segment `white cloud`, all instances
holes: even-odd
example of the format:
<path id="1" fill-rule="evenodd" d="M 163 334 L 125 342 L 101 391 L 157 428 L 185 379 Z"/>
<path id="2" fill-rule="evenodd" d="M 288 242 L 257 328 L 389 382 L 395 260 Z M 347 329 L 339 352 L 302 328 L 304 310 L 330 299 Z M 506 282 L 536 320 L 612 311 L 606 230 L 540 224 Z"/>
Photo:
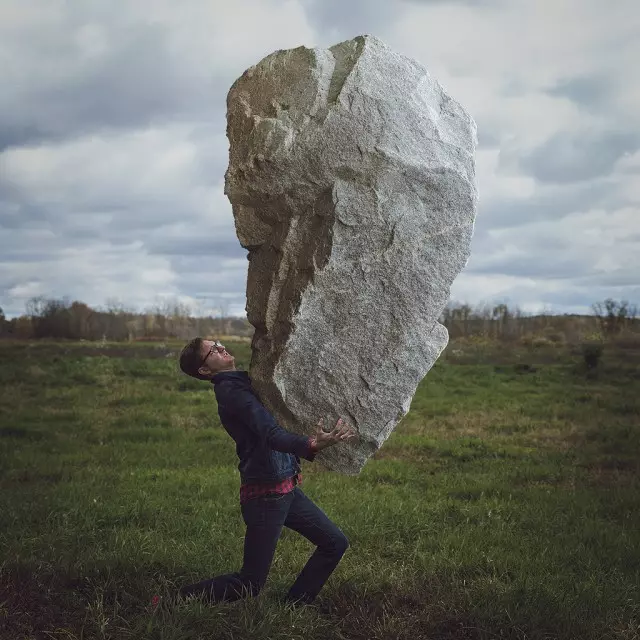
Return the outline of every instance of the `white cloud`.
<path id="1" fill-rule="evenodd" d="M 630 82 L 640 50 L 637 35 L 640 23 L 634 0 L 623 0 L 605 8 L 600 2 L 579 0 L 543 0 L 539 2 L 518 1 L 472 6 L 453 3 L 410 5 L 388 35 L 397 50 L 419 60 L 476 119 L 492 129 L 497 128 L 524 149 L 540 143 L 559 130 L 570 130 L 579 126 L 601 126 L 606 123 L 601 116 L 580 113 L 576 105 L 563 98 L 552 98 L 544 92 L 559 79 L 601 72 L 618 79 L 620 107 L 628 100 L 633 109 L 624 108 L 624 114 L 639 122 L 638 100 L 629 99 L 630 94 L 638 95 L 636 83 Z"/>
<path id="2" fill-rule="evenodd" d="M 150 256 L 143 250 L 141 241 L 135 241 L 127 245 L 115 247 L 105 243 L 96 242 L 83 247 L 64 248 L 56 252 L 54 257 L 42 260 L 24 261 L 15 264 L 12 271 L 12 279 L 17 281 L 15 285 L 9 287 L 5 295 L 8 308 L 22 307 L 31 296 L 40 294 L 55 298 L 68 297 L 72 299 L 81 300 L 91 306 L 101 306 L 107 298 L 123 298 L 141 307 L 150 303 L 158 295 L 175 295 L 179 293 L 175 286 L 177 276 L 166 259 L 158 256 Z"/>
<path id="3" fill-rule="evenodd" d="M 45 288 L 44 283 L 37 281 L 26 281 L 26 282 L 16 285 L 8 290 L 8 297 L 11 299 L 23 300 L 25 301 L 33 297 L 41 296 L 45 294 Z"/>
<path id="4" fill-rule="evenodd" d="M 160 198 L 188 186 L 192 175 L 196 171 L 197 145 L 187 138 L 192 126 L 179 124 L 173 126 L 107 135 L 91 135 L 69 141 L 7 149 L 0 156 L 0 171 L 4 178 L 25 194 L 30 194 L 45 203 L 62 202 L 100 208 L 100 203 L 112 199 L 114 193 L 132 201 L 147 198 Z"/>
<path id="5" fill-rule="evenodd" d="M 545 220 L 510 228 L 489 230 L 483 240 L 481 250 L 474 253 L 466 271 L 455 282 L 451 292 L 454 298 L 476 302 L 483 300 L 502 299 L 526 309 L 560 308 L 564 310 L 581 308 L 583 312 L 588 312 L 592 303 L 607 297 L 625 297 L 627 289 L 631 294 L 640 291 L 640 270 L 637 265 L 640 254 L 640 220 L 637 209 L 627 208 L 611 212 L 596 210 L 569 215 L 559 220 Z M 583 305 L 563 304 L 563 294 L 570 300 L 583 299 Z M 527 271 L 530 275 L 506 275 L 509 270 L 518 272 Z"/>
<path id="6" fill-rule="evenodd" d="M 529 198 L 535 193 L 536 183 L 534 178 L 513 172 L 508 173 L 500 163 L 500 156 L 501 152 L 499 148 L 493 148 L 487 149 L 479 148 L 476 153 L 476 173 L 480 197 L 485 205 L 489 203 L 507 198 L 516 200 Z"/>

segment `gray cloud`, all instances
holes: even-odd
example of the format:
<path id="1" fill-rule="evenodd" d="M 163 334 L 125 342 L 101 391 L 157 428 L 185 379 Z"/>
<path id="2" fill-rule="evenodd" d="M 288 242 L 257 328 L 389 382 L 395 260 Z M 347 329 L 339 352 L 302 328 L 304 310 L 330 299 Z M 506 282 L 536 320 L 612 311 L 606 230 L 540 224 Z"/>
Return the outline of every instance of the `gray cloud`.
<path id="1" fill-rule="evenodd" d="M 21 114 L 13 112 L 3 114 L 0 111 L 0 152 L 10 147 L 17 147 L 35 141 L 39 141 L 47 139 L 61 139 L 65 136 L 56 135 L 32 124 L 28 124 L 28 119 Z M 23 121 L 19 122 L 22 117 Z"/>
<path id="2" fill-rule="evenodd" d="M 600 74 L 586 75 L 563 79 L 557 82 L 547 90 L 548 95 L 566 98 L 578 105 L 592 111 L 599 110 L 610 102 L 611 95 L 614 90 L 614 85 L 611 78 Z"/>
<path id="3" fill-rule="evenodd" d="M 490 257 L 476 261 L 471 259 L 468 266 L 469 271 L 478 274 L 500 274 L 507 273 L 511 276 L 530 278 L 542 278 L 546 280 L 567 279 L 573 279 L 578 277 L 591 276 L 595 273 L 591 267 L 592 260 L 587 256 L 579 256 L 565 257 L 566 246 L 556 253 L 546 245 L 543 249 L 542 242 L 539 246 L 539 254 L 531 253 L 515 257 L 511 256 L 494 259 Z M 476 262 L 481 262 L 477 267 Z"/>
<path id="4" fill-rule="evenodd" d="M 191 254 L 178 256 L 172 259 L 172 264 L 178 275 L 175 284 L 177 289 L 206 306 L 207 304 L 215 306 L 223 303 L 230 307 L 238 309 L 238 313 L 244 313 L 245 297 L 248 262 L 245 257 L 232 256 L 236 259 L 231 267 L 222 255 L 212 251 L 210 254 L 196 255 Z M 232 244 L 227 249 L 228 253 L 233 253 Z M 239 249 L 237 253 L 243 252 L 246 256 L 246 251 Z"/>
<path id="5" fill-rule="evenodd" d="M 585 131 L 580 134 L 575 133 L 559 132 L 546 142 L 519 160 L 520 167 L 542 182 L 555 183 L 567 183 L 583 181 L 608 175 L 616 162 L 626 153 L 634 152 L 640 148 L 640 135 L 635 131 L 614 131 L 595 133 Z"/>
<path id="6" fill-rule="evenodd" d="M 576 278 L 576 282 L 584 282 L 588 287 L 604 288 L 623 289 L 627 290 L 622 294 L 623 297 L 627 296 L 636 301 L 640 302 L 640 298 L 637 294 L 640 289 L 640 273 L 632 269 L 620 268 L 609 272 L 597 274 L 595 277 L 586 277 L 584 273 Z"/>
<path id="7" fill-rule="evenodd" d="M 477 129 L 478 141 L 478 146 L 484 148 L 499 147 L 500 141 L 500 132 L 489 126 L 483 126 L 481 122 L 477 122 L 478 130 Z"/>
<path id="8" fill-rule="evenodd" d="M 583 288 L 578 286 L 574 288 L 570 286 L 565 290 L 545 293 L 543 302 L 549 305 L 553 308 L 575 307 L 583 307 L 589 310 L 593 304 L 604 300 L 611 297 L 618 300 L 627 299 L 630 301 L 636 300 L 640 300 L 640 286 L 625 287 L 624 290 L 615 290 L 607 285 L 595 285 L 592 283 Z"/>
<path id="9" fill-rule="evenodd" d="M 205 297 L 209 295 L 218 295 L 222 293 L 228 293 L 242 295 L 245 291 L 248 260 L 239 260 L 236 266 L 230 268 L 219 255 L 212 254 L 206 260 L 201 256 L 194 257 L 178 256 L 174 263 L 179 272 L 178 282 L 184 284 L 185 290 L 195 297 Z"/>
<path id="10" fill-rule="evenodd" d="M 377 36 L 388 30 L 391 24 L 401 16 L 405 5 L 434 5 L 457 4 L 472 6 L 498 6 L 505 0 L 350 0 L 346 2 L 342 0 L 299 0 L 308 16 L 311 23 L 316 29 L 321 37 L 323 47 L 328 44 L 325 40 L 329 37 L 336 37 L 348 39 L 365 34 Z"/>
<path id="11" fill-rule="evenodd" d="M 467 5 L 473 7 L 480 6 L 495 6 L 503 4 L 507 0 L 401 0 L 401 2 L 408 4 L 423 5 L 427 6 L 432 5 L 455 4 Z"/>
<path id="12" fill-rule="evenodd" d="M 605 180 L 597 180 L 576 185 L 565 185 L 547 190 L 538 190 L 529 198 L 504 197 L 487 201 L 481 198 L 478 207 L 478 216 L 477 229 L 501 227 L 515 227 L 534 222 L 549 220 L 559 220 L 570 214 L 597 208 L 617 208 L 628 204 L 627 199 L 619 195 L 616 186 Z"/>
<path id="13" fill-rule="evenodd" d="M 224 120 L 226 92 L 234 80 L 233 72 L 221 73 L 208 60 L 196 68 L 170 48 L 167 28 L 152 23 L 106 27 L 109 36 L 107 49 L 76 69 L 70 53 L 58 54 L 58 63 L 71 70 L 55 83 L 40 72 L 40 77 L 29 77 L 37 72 L 37 60 L 46 54 L 48 43 L 37 42 L 23 54 L 32 61 L 25 64 L 27 73 L 18 91 L 8 93 L 0 103 L 0 150 L 12 146 L 58 141 L 92 132 L 108 132 L 112 130 L 141 128 L 173 121 L 199 120 L 219 123 Z M 70 47 L 63 40 L 65 34 L 61 31 L 59 40 L 55 42 L 56 52 Z"/>
<path id="14" fill-rule="evenodd" d="M 351 0 L 347 2 L 340 0 L 302 0 L 301 3 L 308 15 L 311 23 L 317 28 L 319 34 L 323 34 L 327 30 L 334 30 L 347 38 L 368 34 L 376 35 L 392 21 L 399 13 L 398 4 L 385 0 Z"/>
<path id="15" fill-rule="evenodd" d="M 246 257 L 247 251 L 239 243 L 235 236 L 224 239 L 216 239 L 214 235 L 184 237 L 177 240 L 169 233 L 149 240 L 145 240 L 145 246 L 150 253 L 159 255 L 199 257 L 204 262 L 215 259 L 225 259 L 230 258 L 237 259 Z"/>

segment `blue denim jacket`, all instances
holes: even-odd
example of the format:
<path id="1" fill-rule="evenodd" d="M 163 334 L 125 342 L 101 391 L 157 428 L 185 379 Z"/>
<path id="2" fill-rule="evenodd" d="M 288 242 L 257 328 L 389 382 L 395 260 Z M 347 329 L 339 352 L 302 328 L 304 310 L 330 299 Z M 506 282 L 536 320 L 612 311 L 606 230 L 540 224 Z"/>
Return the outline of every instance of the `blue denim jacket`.
<path id="1" fill-rule="evenodd" d="M 240 461 L 238 466 L 242 484 L 278 481 L 296 475 L 300 470 L 300 457 L 313 461 L 316 454 L 311 452 L 308 437 L 288 432 L 278 425 L 271 414 L 260 401 L 252 387 L 248 372 L 244 371 L 225 371 L 214 375 L 211 380 L 218 404 L 218 412 L 223 426 L 236 443 L 236 451 Z"/>

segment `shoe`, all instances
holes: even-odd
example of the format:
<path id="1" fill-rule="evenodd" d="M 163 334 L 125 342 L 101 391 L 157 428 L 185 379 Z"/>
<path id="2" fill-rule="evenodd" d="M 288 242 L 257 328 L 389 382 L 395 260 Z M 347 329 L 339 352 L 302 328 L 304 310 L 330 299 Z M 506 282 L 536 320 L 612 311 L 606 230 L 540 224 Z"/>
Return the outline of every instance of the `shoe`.
<path id="1" fill-rule="evenodd" d="M 157 611 L 160 606 L 161 606 L 163 601 L 162 596 L 158 595 L 154 595 L 151 600 L 150 607 L 149 607 L 152 612 L 153 612 Z"/>

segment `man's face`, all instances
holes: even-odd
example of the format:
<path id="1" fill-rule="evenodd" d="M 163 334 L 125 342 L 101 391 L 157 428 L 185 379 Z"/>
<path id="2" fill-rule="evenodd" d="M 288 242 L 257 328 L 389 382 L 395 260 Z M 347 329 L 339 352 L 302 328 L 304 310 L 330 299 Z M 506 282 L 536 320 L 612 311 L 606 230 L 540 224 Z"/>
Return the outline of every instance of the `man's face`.
<path id="1" fill-rule="evenodd" d="M 200 369 L 205 367 L 213 374 L 223 371 L 231 370 L 235 370 L 235 358 L 227 352 L 224 346 L 219 343 L 217 345 L 214 341 L 208 340 L 203 340 L 201 354 L 202 362 Z M 207 371 L 200 371 L 206 375 Z"/>

